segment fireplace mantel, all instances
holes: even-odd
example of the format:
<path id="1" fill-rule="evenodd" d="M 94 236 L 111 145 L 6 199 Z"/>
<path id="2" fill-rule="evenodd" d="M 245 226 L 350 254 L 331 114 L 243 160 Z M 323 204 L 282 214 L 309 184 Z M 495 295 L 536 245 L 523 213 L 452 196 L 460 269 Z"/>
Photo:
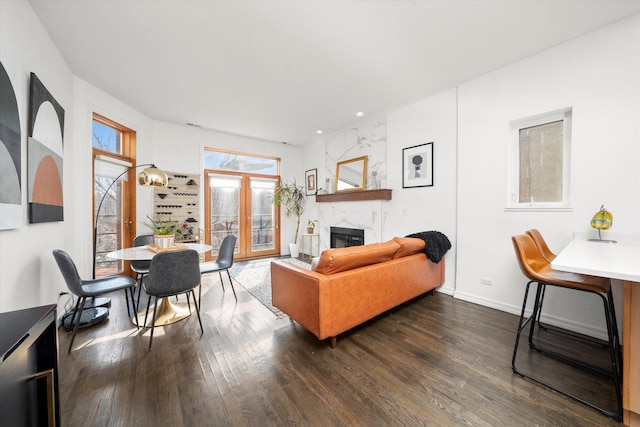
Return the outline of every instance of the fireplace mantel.
<path id="1" fill-rule="evenodd" d="M 375 190 L 356 191 L 348 192 L 342 192 L 327 194 L 316 194 L 316 202 L 331 202 L 354 201 L 381 200 L 391 200 L 392 196 L 392 189 L 377 189 Z"/>

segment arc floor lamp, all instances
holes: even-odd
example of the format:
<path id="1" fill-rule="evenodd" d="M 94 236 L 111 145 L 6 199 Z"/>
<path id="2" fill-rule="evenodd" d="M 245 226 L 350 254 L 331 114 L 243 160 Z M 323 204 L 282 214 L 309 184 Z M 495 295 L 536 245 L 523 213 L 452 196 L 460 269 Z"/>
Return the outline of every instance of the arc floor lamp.
<path id="1" fill-rule="evenodd" d="M 98 228 L 100 217 L 100 212 L 107 195 L 113 186 L 126 174 L 130 171 L 142 167 L 146 167 L 138 175 L 138 183 L 143 186 L 152 187 L 166 187 L 168 184 L 168 178 L 165 172 L 158 168 L 153 164 L 145 164 L 129 166 L 121 165 L 127 168 L 115 178 L 106 189 L 101 199 L 95 212 L 95 217 L 93 239 L 93 253 L 92 276 L 94 280 L 96 277 L 96 268 L 97 246 Z M 106 318 L 109 314 L 108 309 L 110 302 L 110 298 L 95 298 L 84 307 L 81 315 L 80 328 L 91 326 L 100 322 Z M 66 323 L 65 328 L 69 329 Z"/>
<path id="2" fill-rule="evenodd" d="M 96 210 L 95 215 L 93 247 L 93 278 L 95 279 L 96 262 L 97 252 L 97 241 L 98 225 L 100 217 L 100 211 L 107 195 L 109 191 L 119 179 L 131 170 L 147 166 L 147 167 L 138 174 L 138 183 L 143 186 L 154 187 L 166 187 L 168 184 L 168 178 L 165 172 L 156 167 L 155 164 L 143 164 L 129 167 L 112 181 L 105 191 Z"/>

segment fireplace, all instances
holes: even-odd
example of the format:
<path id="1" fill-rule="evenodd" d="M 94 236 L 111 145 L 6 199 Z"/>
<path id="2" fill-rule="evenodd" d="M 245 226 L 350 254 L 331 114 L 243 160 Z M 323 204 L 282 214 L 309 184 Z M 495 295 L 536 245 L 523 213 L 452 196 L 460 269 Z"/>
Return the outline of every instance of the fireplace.
<path id="1" fill-rule="evenodd" d="M 330 229 L 330 248 L 338 248 L 364 245 L 364 229 L 358 229 L 338 227 L 333 227 L 333 225 Z"/>

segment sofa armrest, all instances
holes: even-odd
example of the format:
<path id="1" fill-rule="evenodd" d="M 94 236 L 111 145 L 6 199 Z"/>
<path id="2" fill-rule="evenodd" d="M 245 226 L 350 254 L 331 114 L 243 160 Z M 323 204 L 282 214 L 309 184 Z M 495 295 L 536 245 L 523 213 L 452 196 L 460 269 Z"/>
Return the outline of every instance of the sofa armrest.
<path id="1" fill-rule="evenodd" d="M 313 333 L 318 337 L 320 333 L 320 317 L 319 313 L 320 287 L 321 280 L 325 275 L 299 267 L 286 261 L 277 260 L 271 262 L 271 272 L 272 304 Z"/>

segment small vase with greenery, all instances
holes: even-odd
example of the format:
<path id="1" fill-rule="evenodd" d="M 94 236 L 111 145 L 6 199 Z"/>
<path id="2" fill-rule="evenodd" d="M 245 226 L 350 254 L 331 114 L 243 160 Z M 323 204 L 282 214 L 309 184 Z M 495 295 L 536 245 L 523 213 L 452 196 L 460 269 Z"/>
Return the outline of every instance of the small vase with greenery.
<path id="1" fill-rule="evenodd" d="M 141 223 L 153 231 L 155 244 L 157 249 L 165 249 L 174 246 L 176 235 L 181 236 L 181 231 L 177 222 L 170 219 L 162 219 L 158 218 L 154 219 L 147 215 L 147 220 Z"/>
<path id="2" fill-rule="evenodd" d="M 314 234 L 315 227 L 318 220 L 313 220 L 309 219 L 307 222 L 307 233 L 310 234 Z"/>
<path id="3" fill-rule="evenodd" d="M 284 182 L 279 185 L 274 192 L 272 200 L 272 204 L 276 207 L 280 207 L 284 209 L 283 216 L 288 217 L 295 216 L 297 220 L 296 225 L 294 242 L 290 246 L 291 256 L 294 258 L 298 256 L 298 232 L 300 225 L 300 219 L 306 208 L 306 196 L 303 187 L 297 185 L 295 179 L 292 183 L 288 184 Z"/>

